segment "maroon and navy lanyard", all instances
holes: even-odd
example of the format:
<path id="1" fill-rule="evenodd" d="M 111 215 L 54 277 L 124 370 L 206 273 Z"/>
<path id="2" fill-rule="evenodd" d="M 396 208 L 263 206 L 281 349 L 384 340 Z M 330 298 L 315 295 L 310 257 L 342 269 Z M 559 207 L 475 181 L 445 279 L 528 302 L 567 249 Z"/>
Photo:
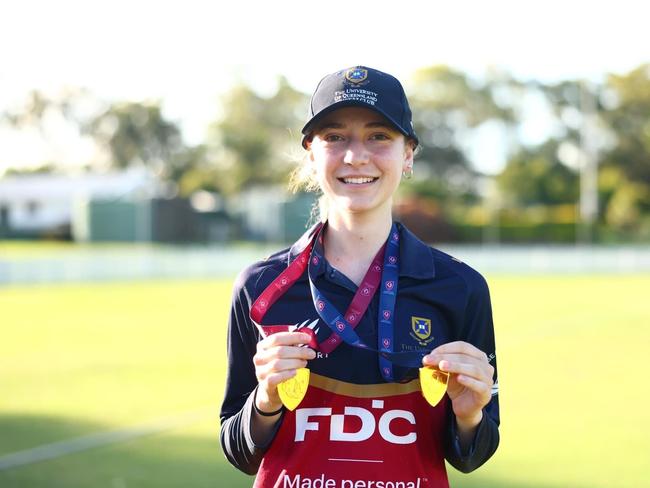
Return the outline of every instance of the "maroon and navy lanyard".
<path id="1" fill-rule="evenodd" d="M 324 264 L 323 237 L 324 225 L 317 228 L 311 241 L 299 255 L 260 295 L 252 305 L 250 316 L 255 323 L 260 324 L 267 311 L 302 275 L 307 267 L 311 293 L 314 306 L 320 317 L 333 333 L 315 348 L 325 353 L 331 353 L 342 341 L 352 346 L 378 353 L 380 371 L 385 380 L 390 382 L 394 381 L 393 364 L 410 368 L 420 367 L 424 353 L 416 351 L 393 352 L 393 323 L 399 272 L 399 232 L 393 223 L 388 241 L 375 256 L 353 298 L 345 314 L 341 314 L 315 285 L 316 274 Z M 380 284 L 378 343 L 378 349 L 370 347 L 362 341 L 354 330 L 368 307 Z M 308 345 L 316 346 L 315 340 Z"/>

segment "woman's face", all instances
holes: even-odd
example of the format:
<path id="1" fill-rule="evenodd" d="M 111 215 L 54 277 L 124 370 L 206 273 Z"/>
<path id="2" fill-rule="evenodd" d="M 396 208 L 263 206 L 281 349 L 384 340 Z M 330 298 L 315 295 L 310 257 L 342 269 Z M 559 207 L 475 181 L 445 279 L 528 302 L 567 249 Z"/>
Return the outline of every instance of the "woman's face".
<path id="1" fill-rule="evenodd" d="M 309 158 L 314 167 L 319 184 L 323 192 L 328 198 L 330 211 L 357 213 L 380 211 L 390 211 L 392 203 L 392 196 L 399 184 L 402 172 L 413 164 L 413 149 L 402 134 L 393 127 L 383 116 L 372 110 L 360 107 L 347 107 L 336 110 L 324 117 L 315 130 L 309 149 Z"/>

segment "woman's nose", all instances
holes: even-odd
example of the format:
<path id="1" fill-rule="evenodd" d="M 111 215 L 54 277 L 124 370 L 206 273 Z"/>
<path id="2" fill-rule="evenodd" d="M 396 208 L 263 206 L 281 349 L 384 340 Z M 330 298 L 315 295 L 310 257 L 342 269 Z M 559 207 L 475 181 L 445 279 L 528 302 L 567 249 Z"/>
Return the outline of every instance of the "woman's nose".
<path id="1" fill-rule="evenodd" d="M 368 152 L 365 146 L 362 141 L 352 139 L 350 142 L 345 152 L 343 163 L 353 165 L 364 164 L 368 162 Z"/>

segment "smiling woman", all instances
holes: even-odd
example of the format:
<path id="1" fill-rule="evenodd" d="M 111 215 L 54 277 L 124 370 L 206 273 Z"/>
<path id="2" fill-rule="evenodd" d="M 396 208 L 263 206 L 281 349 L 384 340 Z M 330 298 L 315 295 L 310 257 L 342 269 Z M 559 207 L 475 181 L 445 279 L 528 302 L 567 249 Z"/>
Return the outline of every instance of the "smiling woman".
<path id="1" fill-rule="evenodd" d="M 367 486 L 394 483 L 407 486 L 448 487 L 445 459 L 461 471 L 468 472 L 483 464 L 497 449 L 499 420 L 494 339 L 489 292 L 483 276 L 461 262 L 421 242 L 407 228 L 392 219 L 392 199 L 403 175 L 411 174 L 418 141 L 411 122 L 411 111 L 400 81 L 388 74 L 361 65 L 325 76 L 312 96 L 310 118 L 303 129 L 303 146 L 307 152 L 297 180 L 322 193 L 327 209 L 321 208 L 320 221 L 294 245 L 246 268 L 235 282 L 229 327 L 228 381 L 221 413 L 221 443 L 227 459 L 239 469 L 256 476 L 255 487 L 315 486 L 326 479 L 329 486 Z"/>
<path id="2" fill-rule="evenodd" d="M 344 107 L 323 117 L 322 122 L 316 125 L 309 143 L 309 161 L 314 167 L 315 176 L 330 204 L 338 211 L 332 212 L 332 216 L 364 212 L 368 218 L 372 219 L 391 214 L 392 196 L 400 181 L 400 174 L 412 170 L 414 147 L 416 143 L 412 140 L 406 141 L 405 137 L 380 114 L 370 109 L 361 107 Z"/>

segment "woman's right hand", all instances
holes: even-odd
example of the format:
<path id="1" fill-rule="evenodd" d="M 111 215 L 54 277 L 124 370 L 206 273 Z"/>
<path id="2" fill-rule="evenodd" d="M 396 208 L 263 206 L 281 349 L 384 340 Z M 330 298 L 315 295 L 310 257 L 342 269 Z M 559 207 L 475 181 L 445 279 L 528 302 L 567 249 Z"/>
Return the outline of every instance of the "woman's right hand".
<path id="1" fill-rule="evenodd" d="M 257 409 L 263 412 L 274 412 L 282 407 L 277 388 L 280 383 L 296 375 L 296 370 L 307 366 L 307 360 L 314 359 L 316 355 L 315 351 L 308 347 L 298 347 L 309 342 L 310 338 L 309 334 L 298 332 L 280 332 L 270 335 L 257 343 L 257 351 L 253 359 L 255 367 L 256 376 L 259 384 L 255 401 Z"/>

